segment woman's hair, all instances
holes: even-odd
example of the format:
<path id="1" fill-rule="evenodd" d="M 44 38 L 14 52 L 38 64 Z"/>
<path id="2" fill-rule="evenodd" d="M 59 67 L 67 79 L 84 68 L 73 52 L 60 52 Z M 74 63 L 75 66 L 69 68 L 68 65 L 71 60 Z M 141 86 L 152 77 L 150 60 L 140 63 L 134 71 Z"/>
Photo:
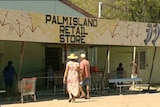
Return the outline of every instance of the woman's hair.
<path id="1" fill-rule="evenodd" d="M 77 59 L 70 59 L 71 61 L 75 61 Z"/>

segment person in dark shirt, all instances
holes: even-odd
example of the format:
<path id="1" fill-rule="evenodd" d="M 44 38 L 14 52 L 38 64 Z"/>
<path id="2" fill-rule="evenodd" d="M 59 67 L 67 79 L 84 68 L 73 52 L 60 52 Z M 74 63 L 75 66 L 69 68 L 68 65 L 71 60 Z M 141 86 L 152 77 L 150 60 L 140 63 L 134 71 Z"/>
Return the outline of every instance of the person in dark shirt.
<path id="1" fill-rule="evenodd" d="M 123 78 L 124 76 L 124 68 L 122 66 L 124 65 L 121 63 L 119 63 L 119 66 L 117 68 L 117 77 L 119 78 Z"/>
<path id="2" fill-rule="evenodd" d="M 122 66 L 124 65 L 121 63 L 119 63 L 119 66 L 117 68 L 117 78 L 124 78 L 124 68 Z M 117 84 L 123 84 L 123 82 L 119 83 Z"/>
<path id="3" fill-rule="evenodd" d="M 7 66 L 5 67 L 3 71 L 3 75 L 2 80 L 4 80 L 6 90 L 7 94 L 7 96 L 10 92 L 13 85 L 14 80 L 14 76 L 16 76 L 15 68 L 12 66 L 12 61 L 9 61 Z"/>

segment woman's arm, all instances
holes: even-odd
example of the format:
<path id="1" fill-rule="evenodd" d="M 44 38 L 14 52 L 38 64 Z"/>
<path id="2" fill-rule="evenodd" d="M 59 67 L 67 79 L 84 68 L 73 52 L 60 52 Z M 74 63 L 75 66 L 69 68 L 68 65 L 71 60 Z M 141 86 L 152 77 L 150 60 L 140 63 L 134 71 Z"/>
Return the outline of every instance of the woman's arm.
<path id="1" fill-rule="evenodd" d="M 66 79 L 68 74 L 69 67 L 67 65 L 66 67 L 63 79 L 63 83 L 66 83 Z"/>

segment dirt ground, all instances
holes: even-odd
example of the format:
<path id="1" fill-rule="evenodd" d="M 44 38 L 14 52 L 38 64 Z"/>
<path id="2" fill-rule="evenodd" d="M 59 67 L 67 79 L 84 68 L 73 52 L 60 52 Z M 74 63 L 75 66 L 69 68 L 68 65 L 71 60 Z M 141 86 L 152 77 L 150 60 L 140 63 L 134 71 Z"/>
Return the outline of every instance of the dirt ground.
<path id="1" fill-rule="evenodd" d="M 52 98 L 52 96 L 49 97 L 51 98 L 46 97 L 42 99 L 38 98 L 36 102 L 31 101 L 23 103 L 18 102 L 14 102 L 10 103 L 1 104 L 1 107 L 160 107 L 159 99 L 160 97 L 160 93 L 158 92 L 154 93 L 141 93 L 123 94 L 124 95 L 115 94 L 109 95 L 111 94 L 101 95 L 97 95 L 99 94 L 94 95 L 89 99 L 82 99 L 78 98 L 76 99 L 76 103 L 69 103 L 67 97 L 60 96 L 62 97 L 59 98 Z"/>

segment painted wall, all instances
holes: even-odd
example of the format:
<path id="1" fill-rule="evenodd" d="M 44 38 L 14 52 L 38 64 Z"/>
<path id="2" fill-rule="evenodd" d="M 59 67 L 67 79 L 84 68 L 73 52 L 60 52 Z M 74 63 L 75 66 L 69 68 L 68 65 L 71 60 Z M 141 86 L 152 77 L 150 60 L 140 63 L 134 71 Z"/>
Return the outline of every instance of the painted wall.
<path id="1" fill-rule="evenodd" d="M 160 64 L 160 60 L 159 62 L 160 56 L 160 47 L 157 47 L 156 55 L 155 56 L 155 60 L 153 64 L 153 71 L 152 78 L 152 82 L 159 83 L 160 83 L 160 77 L 159 79 L 160 75 L 160 69 L 159 71 Z M 148 66 L 149 64 L 147 72 L 151 72 L 152 62 L 154 54 L 154 47 L 150 47 L 150 50 L 148 50 L 148 57 L 149 55 L 148 62 Z M 148 75 L 149 77 L 149 74 Z"/>
<path id="2" fill-rule="evenodd" d="M 40 43 L 31 43 L 27 42 L 26 44 L 25 42 L 25 48 L 23 60 L 22 67 L 20 75 L 20 79 L 26 77 L 32 77 L 37 76 L 41 77 L 44 76 L 44 62 L 45 52 L 45 48 L 44 44 Z M 17 73 L 18 73 L 19 67 L 20 57 L 22 42 L 4 41 L 0 41 L 0 55 L 1 53 L 0 62 L 0 76 L 2 76 L 4 67 L 6 66 L 9 60 L 13 61 L 13 66 L 14 66 Z M 38 86 L 45 81 L 41 79 L 42 80 L 38 80 L 37 83 Z"/>
<path id="3" fill-rule="evenodd" d="M 107 46 L 105 47 L 98 47 L 97 50 L 97 66 L 98 66 L 100 71 L 102 71 L 106 68 L 104 68 L 105 66 L 105 62 L 106 64 L 108 63 L 104 61 L 106 61 L 107 51 Z"/>
<path id="4" fill-rule="evenodd" d="M 122 62 L 123 64 L 124 69 L 126 72 L 126 76 L 129 77 L 130 77 L 131 71 L 131 65 L 132 59 L 133 47 L 125 47 L 111 46 L 110 53 L 110 72 L 112 73 L 117 70 L 116 69 L 118 66 L 119 62 Z M 142 78 L 144 83 L 148 83 L 151 71 L 152 63 L 154 52 L 154 47 L 136 47 L 137 52 L 138 51 L 141 50 L 145 50 L 146 52 L 146 70 L 139 70 L 139 77 L 141 77 Z M 159 83 L 160 81 L 159 76 L 160 78 L 160 72 L 159 68 L 160 64 L 159 58 L 160 60 L 160 49 L 158 46 L 157 49 L 155 59 L 153 65 L 153 72 L 151 82 L 154 83 Z M 106 47 L 98 47 L 97 64 L 98 67 L 103 70 L 105 63 L 106 49 L 107 45 Z"/>
<path id="5" fill-rule="evenodd" d="M 16 72 L 18 69 L 19 61 L 20 51 L 20 47 L 21 49 L 20 44 L 20 42 L 16 42 L 4 41 L 0 41 L 0 48 L 1 46 L 0 53 L 2 54 L 1 58 L 1 62 L 0 65 L 1 63 L 0 71 L 4 70 L 3 69 L 7 64 L 9 60 L 12 60 L 13 62 L 13 64 L 16 68 Z"/>

